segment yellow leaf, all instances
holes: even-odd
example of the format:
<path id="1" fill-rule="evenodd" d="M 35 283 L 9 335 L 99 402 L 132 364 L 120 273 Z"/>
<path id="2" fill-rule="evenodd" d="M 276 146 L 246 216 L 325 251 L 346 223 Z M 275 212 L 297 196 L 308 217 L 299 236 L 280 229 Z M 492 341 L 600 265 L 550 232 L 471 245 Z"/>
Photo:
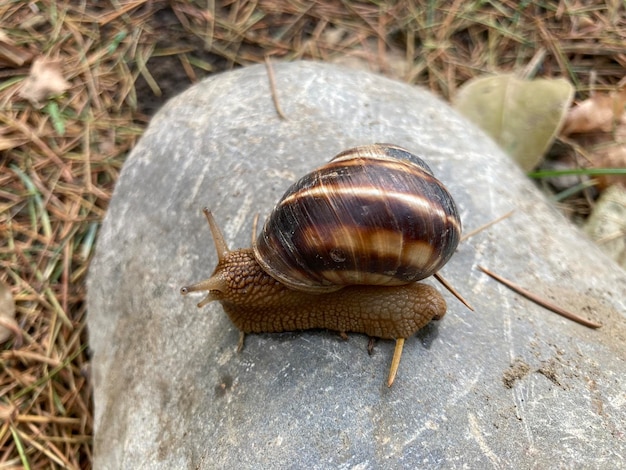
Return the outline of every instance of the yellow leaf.
<path id="1" fill-rule="evenodd" d="M 529 171 L 538 164 L 549 147 L 562 124 L 567 110 L 573 98 L 574 88 L 569 82 L 563 79 L 538 79 L 530 81 L 520 79 L 512 75 L 496 75 L 470 80 L 460 89 L 453 102 L 455 108 L 491 136 L 525 171 Z"/>

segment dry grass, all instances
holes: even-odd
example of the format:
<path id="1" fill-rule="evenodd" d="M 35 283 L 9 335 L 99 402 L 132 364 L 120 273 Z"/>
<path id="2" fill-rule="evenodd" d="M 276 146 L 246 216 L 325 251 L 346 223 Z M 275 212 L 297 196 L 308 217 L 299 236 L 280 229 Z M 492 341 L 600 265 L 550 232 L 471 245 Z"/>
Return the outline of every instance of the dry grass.
<path id="1" fill-rule="evenodd" d="M 46 1 L 30 2 L 6 0 L 0 8 L 0 64 L 0 280 L 11 286 L 23 341 L 10 340 L 0 345 L 0 468 L 78 468 L 91 466 L 92 409 L 85 314 L 85 279 L 96 236 L 125 156 L 139 138 L 152 112 L 182 87 L 209 74 L 261 61 L 268 55 L 281 60 L 313 59 L 327 61 L 355 59 L 373 69 L 426 87 L 447 98 L 467 79 L 488 72 L 515 70 L 530 76 L 566 76 L 584 96 L 593 73 L 597 87 L 610 87 L 622 80 L 626 63 L 626 14 L 622 0 L 602 1 L 447 1 L 379 2 L 322 0 L 313 4 L 304 0 L 164 1 L 135 0 L 103 2 Z M 64 93 L 34 106 L 17 94 L 35 56 L 58 58 L 71 87 Z"/>

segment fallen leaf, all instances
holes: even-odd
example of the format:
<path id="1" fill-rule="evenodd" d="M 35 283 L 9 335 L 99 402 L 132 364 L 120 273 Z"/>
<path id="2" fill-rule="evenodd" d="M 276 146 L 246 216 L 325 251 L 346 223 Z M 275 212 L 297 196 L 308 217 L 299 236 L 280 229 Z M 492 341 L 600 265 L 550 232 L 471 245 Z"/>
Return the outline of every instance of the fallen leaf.
<path id="1" fill-rule="evenodd" d="M 10 289 L 7 285 L 0 281 L 0 344 L 10 338 L 12 333 L 19 333 L 18 326 L 15 320 L 15 303 Z"/>
<path id="2" fill-rule="evenodd" d="M 594 168 L 626 168 L 626 139 L 619 142 L 613 142 L 607 145 L 597 147 L 592 151 L 593 157 L 592 163 Z M 613 185 L 619 184 L 626 188 L 626 175 L 613 175 L 607 174 L 598 176 L 598 188 L 604 189 Z M 626 124 L 623 124 L 623 132 L 626 132 Z"/>
<path id="3" fill-rule="evenodd" d="M 577 133 L 602 132 L 609 132 L 614 129 L 618 121 L 624 112 L 624 107 L 626 103 L 626 87 L 619 90 L 613 91 L 609 93 L 596 93 L 588 99 L 573 107 L 568 113 L 561 134 L 564 136 Z"/>
<path id="4" fill-rule="evenodd" d="M 573 98 L 574 88 L 569 82 L 563 79 L 547 79 L 523 80 L 511 75 L 498 75 L 471 80 L 461 87 L 453 101 L 454 107 L 488 134 L 526 171 L 533 169 L 542 159 L 544 154 L 552 142 L 562 123 Z"/>
<path id="5" fill-rule="evenodd" d="M 609 93 L 597 94 L 572 109 L 570 115 L 574 116 L 570 129 L 575 129 L 569 139 L 585 150 L 587 161 L 577 163 L 574 155 L 569 156 L 569 160 L 572 167 L 583 166 L 594 168 L 626 168 L 626 113 L 623 109 L 626 99 L 626 88 Z M 626 187 L 626 176 L 605 174 L 595 177 L 597 187 L 602 190 L 616 184 Z M 621 115 L 616 114 L 621 111 Z"/>
<path id="6" fill-rule="evenodd" d="M 61 62 L 42 57 L 38 57 L 32 64 L 29 76 L 25 79 L 19 92 L 20 96 L 34 103 L 39 103 L 51 95 L 62 93 L 69 88 L 70 84 L 65 79 L 62 74 L 61 67 Z"/>
<path id="7" fill-rule="evenodd" d="M 599 245 L 601 249 L 619 264 L 626 269 L 626 188 L 615 185 L 604 191 L 596 204 L 592 213 L 588 219 L 584 227 L 584 231 Z"/>

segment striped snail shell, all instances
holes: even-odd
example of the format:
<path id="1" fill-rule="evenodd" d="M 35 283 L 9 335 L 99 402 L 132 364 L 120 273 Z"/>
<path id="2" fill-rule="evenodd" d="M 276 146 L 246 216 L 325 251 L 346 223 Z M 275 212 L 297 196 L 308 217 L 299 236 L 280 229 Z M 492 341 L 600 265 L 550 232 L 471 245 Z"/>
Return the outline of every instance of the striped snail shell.
<path id="1" fill-rule="evenodd" d="M 452 256 L 460 240 L 461 224 L 457 209 L 451 195 L 423 160 L 397 145 L 375 144 L 353 148 L 340 153 L 327 164 L 306 175 L 289 188 L 274 208 L 253 246 L 255 258 L 268 274 L 293 289 L 310 292 L 330 292 L 348 285 L 402 285 L 423 279 L 437 272 Z"/>

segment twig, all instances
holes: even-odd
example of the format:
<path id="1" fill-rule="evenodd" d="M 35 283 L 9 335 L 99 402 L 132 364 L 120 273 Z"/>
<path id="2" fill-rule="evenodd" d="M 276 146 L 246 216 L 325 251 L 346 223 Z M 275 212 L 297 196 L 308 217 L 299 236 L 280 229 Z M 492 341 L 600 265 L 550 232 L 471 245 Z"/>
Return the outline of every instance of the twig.
<path id="1" fill-rule="evenodd" d="M 469 303 L 453 286 L 438 273 L 434 273 L 434 277 L 451 293 L 472 312 L 476 310 L 472 307 Z M 499 222 L 509 217 L 513 214 L 514 210 L 512 210 L 500 217 L 470 232 L 466 234 L 461 237 L 461 242 L 474 235 Z"/>
<path id="2" fill-rule="evenodd" d="M 438 273 L 434 273 L 434 277 L 451 293 L 462 303 L 471 311 L 475 311 L 474 309 L 462 295 L 446 280 Z"/>
<path id="3" fill-rule="evenodd" d="M 270 85 L 270 89 L 273 102 L 277 113 L 280 118 L 284 120 L 288 120 L 287 119 L 282 110 L 278 99 L 276 87 L 275 78 L 272 65 L 269 56 L 265 55 L 265 63 L 268 75 Z"/>
<path id="4" fill-rule="evenodd" d="M 515 212 L 512 210 L 507 213 L 486 224 L 485 224 L 470 232 L 465 234 L 461 238 L 461 242 L 492 226 L 509 217 Z"/>
<path id="5" fill-rule="evenodd" d="M 481 266 L 477 266 L 480 270 L 494 279 L 503 284 L 515 292 L 521 295 L 543 307 L 566 318 L 593 329 L 599 328 L 603 325 L 593 322 L 566 310 L 538 296 L 510 281 L 496 274 Z"/>

